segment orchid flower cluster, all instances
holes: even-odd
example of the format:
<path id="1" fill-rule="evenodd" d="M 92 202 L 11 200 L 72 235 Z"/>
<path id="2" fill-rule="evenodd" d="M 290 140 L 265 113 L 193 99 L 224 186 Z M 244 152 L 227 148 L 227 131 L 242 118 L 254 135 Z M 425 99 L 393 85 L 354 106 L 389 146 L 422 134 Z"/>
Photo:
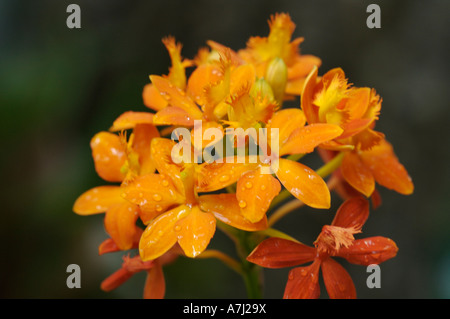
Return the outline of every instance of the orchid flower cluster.
<path id="1" fill-rule="evenodd" d="M 318 298 L 320 294 L 319 270 L 330 298 L 356 298 L 355 286 L 347 271 L 332 257 L 341 257 L 352 263 L 362 265 L 378 264 L 396 256 L 398 249 L 394 241 L 381 236 L 355 239 L 369 216 L 370 205 L 375 210 L 381 203 L 378 185 L 406 195 L 413 193 L 414 184 L 383 134 L 374 129 L 379 118 L 382 100 L 373 88 L 352 86 L 341 68 L 332 69 L 320 75 L 321 58 L 300 53 L 301 38 L 292 39 L 295 25 L 287 13 L 272 15 L 269 21 L 270 32 L 267 37 L 250 37 L 244 49 L 237 51 L 211 40 L 192 60 L 181 56 L 182 45 L 172 37 L 163 38 L 163 42 L 171 58 L 171 65 L 166 75 L 150 75 L 150 82 L 143 87 L 143 103 L 149 111 L 126 111 L 115 120 L 109 130 L 97 133 L 90 142 L 96 173 L 109 184 L 89 189 L 76 200 L 73 209 L 79 216 L 105 213 L 104 225 L 108 238 L 99 245 L 99 254 L 124 251 L 123 266 L 103 281 L 100 287 L 107 292 L 113 290 L 138 272 L 146 271 L 143 298 L 164 298 L 166 289 L 163 267 L 179 258 L 218 258 L 242 276 L 250 298 L 262 297 L 260 278 L 263 268 L 291 267 L 283 298 Z M 324 225 L 316 240 L 309 246 L 274 228 L 275 223 L 305 205 L 320 210 L 330 210 L 332 190 L 343 201 L 329 225 Z M 208 248 L 217 228 L 229 236 L 236 246 L 237 258 L 217 250 Z M 324 163 L 316 170 L 301 163 L 303 156 L 317 152 Z M 226 156 L 220 151 L 226 138 L 231 141 L 231 150 Z M 208 161 L 205 156 L 213 147 L 215 154 Z"/>

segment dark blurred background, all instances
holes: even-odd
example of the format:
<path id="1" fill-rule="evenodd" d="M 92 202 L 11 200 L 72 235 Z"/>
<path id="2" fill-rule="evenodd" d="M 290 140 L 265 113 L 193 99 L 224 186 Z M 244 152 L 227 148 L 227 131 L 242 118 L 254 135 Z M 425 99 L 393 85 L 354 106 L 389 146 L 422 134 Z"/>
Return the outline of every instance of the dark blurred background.
<path id="1" fill-rule="evenodd" d="M 95 173 L 89 146 L 90 138 L 98 131 L 107 130 L 118 115 L 127 110 L 145 111 L 140 94 L 150 74 L 166 74 L 171 61 L 160 39 L 170 34 L 184 44 L 182 55 L 191 59 L 209 38 L 237 50 L 244 47 L 249 36 L 266 36 L 269 31 L 267 20 L 275 12 L 288 12 L 297 26 L 294 36 L 303 36 L 302 53 L 318 55 L 324 61 L 319 73 L 341 66 L 351 82 L 358 86 L 374 87 L 384 100 L 378 127 L 394 145 L 396 153 L 411 175 L 415 184 L 415 194 L 406 196 L 380 188 L 384 204 L 370 216 L 361 236 L 386 236 L 395 240 L 399 248 L 397 257 L 381 265 L 381 289 L 366 288 L 366 268 L 343 263 L 353 278 L 360 298 L 450 298 L 450 250 L 449 147 L 448 122 L 450 118 L 449 96 L 450 2 L 445 0 L 423 1 L 366 1 L 348 0 L 268 1 L 264 0 L 164 1 L 0 1 L 0 95 L 2 151 L 0 170 L 2 186 L 0 228 L 0 298 L 141 298 L 145 275 L 140 273 L 114 292 L 106 293 L 100 290 L 100 282 L 120 266 L 122 253 L 98 256 L 97 247 L 106 237 L 103 227 L 103 215 L 81 217 L 72 212 L 73 201 L 85 190 L 105 183 Z M 216 260 L 189 260 L 182 258 L 166 268 L 167 298 L 246 298 L 245 288 L 240 277 Z M 312 244 L 324 224 L 330 223 L 340 200 L 333 196 L 333 208 L 329 212 L 305 208 L 288 216 L 275 226 L 305 243 Z M 265 298 L 282 298 L 288 269 L 265 271 Z M 81 6 L 81 29 L 68 29 L 66 8 L 71 2 Z M 368 29 L 366 8 L 372 2 L 381 6 L 381 29 Z M 81 267 L 81 289 L 68 289 L 66 267 L 73 262 Z M 210 246 L 234 254 L 232 243 L 218 230 Z"/>

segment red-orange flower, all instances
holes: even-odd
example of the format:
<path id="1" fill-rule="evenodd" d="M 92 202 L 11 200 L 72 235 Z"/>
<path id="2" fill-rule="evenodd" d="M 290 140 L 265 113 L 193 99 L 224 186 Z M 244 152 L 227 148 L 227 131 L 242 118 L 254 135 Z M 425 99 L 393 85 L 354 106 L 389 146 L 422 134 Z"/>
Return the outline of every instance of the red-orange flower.
<path id="1" fill-rule="evenodd" d="M 362 265 L 378 264 L 396 256 L 398 249 L 396 245 L 391 239 L 379 236 L 355 240 L 353 235 L 360 232 L 362 227 L 369 215 L 369 206 L 368 201 L 361 197 L 355 197 L 344 202 L 337 212 L 331 225 L 325 225 L 314 243 L 315 247 L 310 247 L 298 242 L 274 237 L 265 240 L 257 246 L 247 259 L 251 262 L 267 268 L 277 268 L 297 266 L 311 261 L 311 265 L 294 268 L 290 271 L 284 294 L 284 299 L 299 299 L 318 298 L 320 294 L 319 279 L 319 269 L 321 269 L 326 289 L 330 298 L 339 299 L 356 298 L 356 292 L 354 284 L 348 272 L 338 263 L 330 257 L 341 257 L 352 263 Z"/>

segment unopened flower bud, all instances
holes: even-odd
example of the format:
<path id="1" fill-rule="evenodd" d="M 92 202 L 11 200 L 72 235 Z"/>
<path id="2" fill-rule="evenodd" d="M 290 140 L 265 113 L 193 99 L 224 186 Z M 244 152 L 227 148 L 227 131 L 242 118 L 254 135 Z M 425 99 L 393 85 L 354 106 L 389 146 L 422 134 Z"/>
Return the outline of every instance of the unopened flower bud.
<path id="1" fill-rule="evenodd" d="M 285 90 L 287 81 L 287 67 L 282 58 L 277 57 L 272 60 L 269 64 L 266 71 L 266 79 L 268 83 L 271 87 L 274 95 L 275 100 L 277 101 L 279 105 L 282 105 Z"/>

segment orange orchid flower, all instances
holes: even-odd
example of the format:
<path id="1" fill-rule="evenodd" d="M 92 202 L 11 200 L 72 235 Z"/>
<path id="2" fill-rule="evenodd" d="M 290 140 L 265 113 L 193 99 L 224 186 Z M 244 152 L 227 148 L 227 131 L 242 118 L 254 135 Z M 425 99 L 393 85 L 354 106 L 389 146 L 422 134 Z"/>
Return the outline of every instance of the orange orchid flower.
<path id="1" fill-rule="evenodd" d="M 198 163 L 174 163 L 171 154 L 176 143 L 170 139 L 160 138 L 152 139 L 151 151 L 158 174 L 149 174 L 137 177 L 128 181 L 123 187 L 123 198 L 139 206 L 142 212 L 141 219 L 147 226 L 141 237 L 139 247 L 141 258 L 145 261 L 156 259 L 178 243 L 187 257 L 196 257 L 206 249 L 215 232 L 217 219 L 236 228 L 251 231 L 261 230 L 267 228 L 267 219 L 262 220 L 257 223 L 250 223 L 242 215 L 236 201 L 230 201 L 229 197 L 224 194 L 223 196 L 208 195 L 198 196 Z"/>
<path id="2" fill-rule="evenodd" d="M 321 64 L 321 59 L 312 55 L 301 55 L 299 51 L 299 45 L 305 39 L 301 38 L 297 38 L 291 41 L 292 36 L 296 26 L 292 21 L 289 15 L 285 13 L 272 15 L 269 21 L 270 32 L 268 37 L 251 37 L 247 43 L 247 48 L 240 50 L 238 53 L 241 58 L 249 63 L 255 65 L 257 72 L 257 76 L 267 78 L 270 82 L 275 81 L 278 83 L 275 95 L 279 97 L 283 93 L 295 95 L 300 95 L 305 79 L 314 66 L 319 67 Z"/>
<path id="3" fill-rule="evenodd" d="M 356 88 L 349 85 L 342 69 L 338 68 L 329 71 L 318 81 L 317 76 L 317 67 L 309 75 L 305 85 L 301 100 L 301 106 L 309 123 L 333 123 L 338 125 L 343 129 L 343 133 L 333 140 L 323 143 L 320 147 L 336 151 L 340 150 L 345 152 L 340 172 L 345 180 L 358 191 L 368 197 L 372 195 L 375 189 L 375 182 L 383 186 L 403 194 L 411 194 L 413 190 L 413 184 L 405 168 L 398 160 L 390 143 L 386 141 L 383 134 L 372 129 L 378 119 L 381 107 L 381 99 L 372 88 Z"/>
<path id="4" fill-rule="evenodd" d="M 124 135 L 119 135 L 108 132 L 100 132 L 91 139 L 91 148 L 96 170 L 100 177 L 110 182 L 122 182 L 137 175 L 152 173 L 155 169 L 149 154 L 150 142 L 154 136 L 158 136 L 158 133 L 151 124 L 139 124 L 134 129 L 127 144 Z M 110 249 L 111 245 L 123 250 L 131 249 L 135 244 L 142 231 L 136 224 L 137 220 L 142 213 L 138 206 L 122 198 L 122 186 L 116 185 L 97 186 L 82 194 L 74 203 L 73 211 L 80 215 L 89 215 L 101 213 L 105 213 L 104 224 L 106 230 L 114 244 L 110 243 L 99 247 L 100 253 Z"/>
<path id="5" fill-rule="evenodd" d="M 350 263 L 362 265 L 379 264 L 396 256 L 398 249 L 395 243 L 390 239 L 378 236 L 355 240 L 353 235 L 360 232 L 362 227 L 369 215 L 369 206 L 368 201 L 361 197 L 355 197 L 344 202 L 337 212 L 331 225 L 325 225 L 317 239 L 314 243 L 315 247 L 310 247 L 301 243 L 285 239 L 274 237 L 265 240 L 257 246 L 247 259 L 251 262 L 267 268 L 280 268 L 297 266 L 305 263 L 312 262 L 309 266 L 293 268 L 289 273 L 288 280 L 284 294 L 284 299 L 311 299 L 318 298 L 320 294 L 319 279 L 319 269 L 321 269 L 326 289 L 330 298 L 335 299 L 341 299 L 356 298 L 356 290 L 350 275 L 338 262 L 334 261 L 331 257 L 340 257 L 345 259 Z"/>
<path id="6" fill-rule="evenodd" d="M 320 208 L 330 208 L 330 194 L 327 186 L 323 179 L 313 170 L 301 163 L 285 158 L 276 158 L 279 156 L 310 153 L 314 150 L 316 146 L 340 135 L 343 131 L 338 126 L 331 124 L 322 124 L 306 125 L 305 117 L 302 110 L 292 108 L 277 111 L 266 124 L 268 134 L 272 134 L 271 128 L 278 128 L 279 154 L 272 154 L 275 159 L 275 163 L 267 163 L 259 161 L 254 163 L 247 157 L 243 163 L 239 163 L 235 160 L 222 163 L 206 163 L 202 165 L 199 187 L 199 192 L 209 192 L 219 190 L 237 182 L 236 195 L 243 215 L 251 222 L 257 222 L 263 218 L 273 199 L 281 189 L 280 182 L 291 194 L 311 207 Z M 273 168 L 271 165 L 278 166 L 274 169 L 276 178 L 262 171 Z M 268 147 L 270 150 L 272 138 L 268 138 Z"/>

